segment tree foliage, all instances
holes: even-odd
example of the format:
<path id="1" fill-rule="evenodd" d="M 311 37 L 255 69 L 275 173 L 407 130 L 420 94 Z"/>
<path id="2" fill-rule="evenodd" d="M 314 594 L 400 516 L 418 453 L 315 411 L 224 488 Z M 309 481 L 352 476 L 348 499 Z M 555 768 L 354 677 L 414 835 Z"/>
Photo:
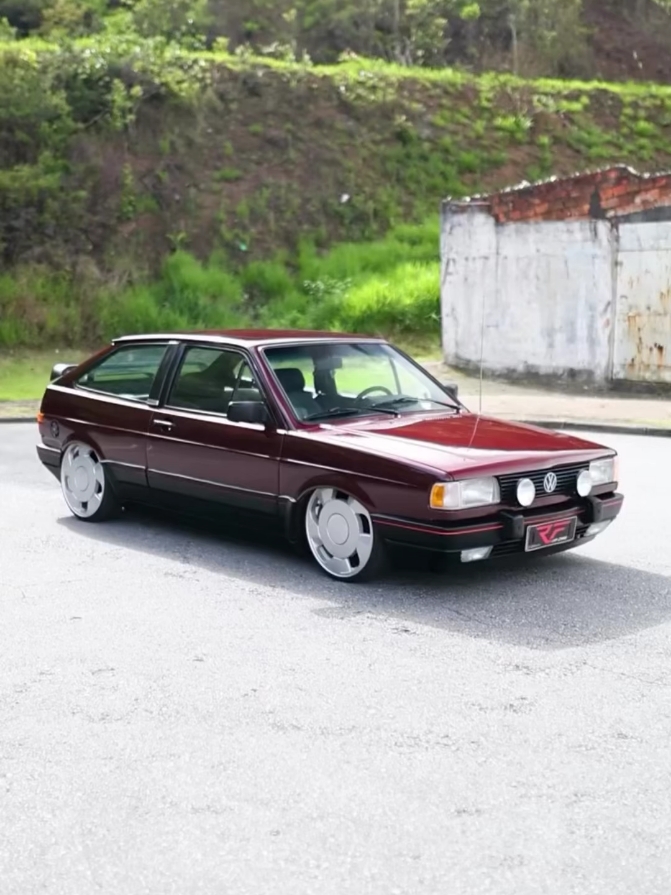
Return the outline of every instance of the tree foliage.
<path id="1" fill-rule="evenodd" d="M 101 32 L 159 38 L 193 48 L 210 47 L 223 39 L 232 50 L 247 46 L 256 53 L 310 59 L 317 63 L 334 63 L 344 54 L 375 57 L 403 64 L 438 66 L 457 63 L 479 68 L 486 66 L 513 69 L 521 73 L 584 75 L 586 38 L 581 24 L 583 0 L 381 0 L 0 0 L 0 18 L 21 37 L 36 34 L 61 40 Z"/>

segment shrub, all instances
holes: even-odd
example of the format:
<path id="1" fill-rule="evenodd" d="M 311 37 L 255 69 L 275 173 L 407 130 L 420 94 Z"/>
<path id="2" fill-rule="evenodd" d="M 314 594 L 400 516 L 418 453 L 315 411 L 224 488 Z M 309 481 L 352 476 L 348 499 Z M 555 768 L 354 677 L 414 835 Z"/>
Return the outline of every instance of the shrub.
<path id="1" fill-rule="evenodd" d="M 396 337 L 435 338 L 439 331 L 439 273 L 437 224 L 397 227 L 387 238 L 371 243 L 343 244 L 320 256 L 311 245 L 303 244 L 293 269 L 278 261 L 254 262 L 234 275 L 217 256 L 204 264 L 183 249 L 175 252 L 165 260 L 160 278 L 152 283 L 137 282 L 119 291 L 33 267 L 0 277 L 0 345 L 37 347 L 45 345 L 86 346 L 121 334 L 191 329 L 232 328 L 252 323 L 267 327 L 336 329 Z"/>
<path id="2" fill-rule="evenodd" d="M 343 302 L 333 309 L 334 314 L 330 324 L 335 328 L 364 333 L 391 336 L 439 334 L 440 325 L 439 262 L 423 263 L 412 262 L 400 264 L 388 273 L 371 277 L 351 289 Z"/>
<path id="3" fill-rule="evenodd" d="M 251 263 L 243 269 L 240 276 L 243 289 L 252 302 L 265 302 L 276 299 L 281 299 L 294 291 L 295 285 L 290 273 L 282 263 L 257 261 Z"/>

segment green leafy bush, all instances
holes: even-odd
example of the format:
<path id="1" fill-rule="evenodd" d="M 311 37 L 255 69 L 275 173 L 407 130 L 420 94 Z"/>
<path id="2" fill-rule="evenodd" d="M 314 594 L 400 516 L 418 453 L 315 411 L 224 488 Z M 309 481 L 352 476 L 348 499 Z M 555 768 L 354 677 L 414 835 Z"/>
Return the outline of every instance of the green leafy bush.
<path id="1" fill-rule="evenodd" d="M 440 327 L 439 263 L 415 263 L 399 264 L 387 274 L 377 274 L 352 287 L 342 302 L 329 306 L 328 322 L 332 328 L 364 333 L 392 336 L 438 335 Z"/>
<path id="2" fill-rule="evenodd" d="M 386 238 L 366 245 L 343 244 L 321 256 L 305 244 L 296 265 L 288 266 L 276 262 L 254 262 L 234 275 L 216 256 L 206 265 L 182 249 L 167 257 L 159 280 L 116 289 L 51 273 L 48 269 L 28 268 L 0 276 L 0 344 L 8 347 L 73 346 L 91 345 L 123 333 L 162 332 L 189 329 L 232 328 L 251 324 L 269 327 L 336 329 L 393 336 L 436 339 L 438 333 L 439 275 L 437 232 L 434 224 L 399 227 Z"/>

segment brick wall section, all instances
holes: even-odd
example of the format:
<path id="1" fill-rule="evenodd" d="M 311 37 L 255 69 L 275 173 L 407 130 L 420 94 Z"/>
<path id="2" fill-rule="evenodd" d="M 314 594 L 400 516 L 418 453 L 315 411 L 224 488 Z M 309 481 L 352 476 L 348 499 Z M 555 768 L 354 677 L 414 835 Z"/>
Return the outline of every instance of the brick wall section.
<path id="1" fill-rule="evenodd" d="M 449 203 L 454 210 L 476 204 L 489 209 L 497 222 L 557 220 L 595 218 L 610 218 L 647 210 L 658 206 L 671 205 L 671 173 L 643 175 L 625 166 L 615 166 L 601 171 L 578 174 L 571 177 L 517 187 L 497 193 L 473 198 L 464 202 Z"/>

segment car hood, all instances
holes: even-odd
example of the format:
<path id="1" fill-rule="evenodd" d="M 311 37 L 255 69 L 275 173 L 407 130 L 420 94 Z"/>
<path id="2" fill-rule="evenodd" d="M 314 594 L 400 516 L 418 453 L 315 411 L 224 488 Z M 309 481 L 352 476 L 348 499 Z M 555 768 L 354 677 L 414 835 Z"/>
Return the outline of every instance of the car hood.
<path id="1" fill-rule="evenodd" d="M 319 440 L 390 458 L 402 459 L 417 466 L 442 472 L 469 473 L 476 471 L 533 469 L 590 459 L 613 452 L 603 446 L 572 435 L 527 424 L 517 423 L 469 413 L 453 414 L 409 414 L 399 417 L 356 419 L 322 426 L 312 432 Z"/>

